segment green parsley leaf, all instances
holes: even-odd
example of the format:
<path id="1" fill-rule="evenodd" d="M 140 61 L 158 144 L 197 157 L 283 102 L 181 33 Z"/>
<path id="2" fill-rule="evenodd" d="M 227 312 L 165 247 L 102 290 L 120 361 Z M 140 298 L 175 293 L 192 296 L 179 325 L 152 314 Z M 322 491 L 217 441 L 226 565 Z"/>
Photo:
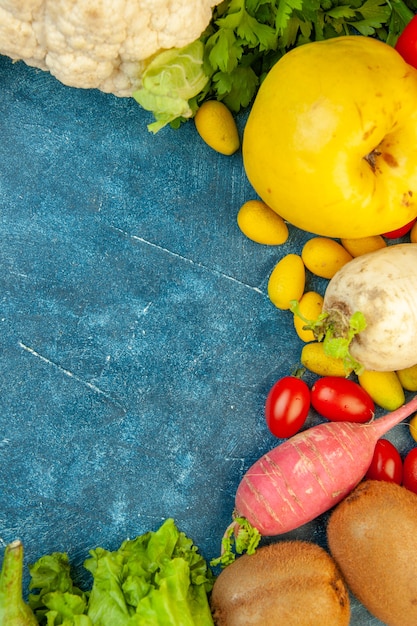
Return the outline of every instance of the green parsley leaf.
<path id="1" fill-rule="evenodd" d="M 294 10 L 301 10 L 303 6 L 303 0 L 281 0 L 278 5 L 275 21 L 276 27 L 279 34 L 282 35 L 286 28 L 289 20 Z"/>
<path id="2" fill-rule="evenodd" d="M 228 107 L 231 111 L 236 112 L 249 105 L 256 91 L 259 81 L 254 71 L 249 67 L 238 66 L 231 73 L 217 72 L 213 77 L 213 82 L 216 87 L 216 91 L 219 97 Z"/>
<path id="3" fill-rule="evenodd" d="M 365 4 L 356 12 L 361 14 L 363 18 L 355 23 L 355 27 L 363 36 L 370 36 L 376 33 L 374 32 L 388 21 L 392 10 L 385 4 L 384 0 L 366 0 Z"/>
<path id="4" fill-rule="evenodd" d="M 206 54 L 208 51 L 208 60 L 212 69 L 215 70 L 219 69 L 221 71 L 227 73 L 231 72 L 236 68 L 243 53 L 243 51 L 239 43 L 238 43 L 236 35 L 232 29 L 222 29 L 213 34 L 206 44 Z"/>

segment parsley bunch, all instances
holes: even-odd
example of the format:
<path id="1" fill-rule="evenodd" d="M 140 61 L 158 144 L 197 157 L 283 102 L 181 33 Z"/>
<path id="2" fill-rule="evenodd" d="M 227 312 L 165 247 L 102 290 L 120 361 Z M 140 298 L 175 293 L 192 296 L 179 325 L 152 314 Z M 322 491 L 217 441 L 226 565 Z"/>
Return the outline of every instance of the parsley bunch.
<path id="1" fill-rule="evenodd" d="M 209 78 L 205 88 L 189 103 L 194 112 L 204 100 L 211 98 L 223 101 L 233 112 L 237 112 L 251 103 L 263 78 L 279 58 L 293 47 L 306 43 L 354 33 L 369 36 L 374 36 L 394 46 L 399 34 L 415 12 L 417 0 L 225 0 L 213 10 L 213 18 L 200 39 L 204 46 L 204 70 Z"/>

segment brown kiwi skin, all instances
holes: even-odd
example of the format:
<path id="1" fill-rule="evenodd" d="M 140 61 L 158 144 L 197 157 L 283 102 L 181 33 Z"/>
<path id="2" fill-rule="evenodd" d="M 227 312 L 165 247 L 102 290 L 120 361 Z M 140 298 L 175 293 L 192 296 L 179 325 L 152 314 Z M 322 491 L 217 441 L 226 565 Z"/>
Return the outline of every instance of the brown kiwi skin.
<path id="1" fill-rule="evenodd" d="M 335 563 L 326 550 L 313 543 L 295 540 L 297 541 L 282 541 L 258 548 L 254 555 L 243 555 L 223 570 L 215 581 L 210 600 L 214 623 L 218 626 L 300 626 L 348 626 L 350 619 L 350 606 L 347 588 Z"/>
<path id="2" fill-rule="evenodd" d="M 351 591 L 368 610 L 372 614 L 388 626 L 417 626 L 417 495 L 399 485 L 385 481 L 365 480 L 331 512 L 327 526 L 327 539 L 330 552 L 337 563 Z"/>

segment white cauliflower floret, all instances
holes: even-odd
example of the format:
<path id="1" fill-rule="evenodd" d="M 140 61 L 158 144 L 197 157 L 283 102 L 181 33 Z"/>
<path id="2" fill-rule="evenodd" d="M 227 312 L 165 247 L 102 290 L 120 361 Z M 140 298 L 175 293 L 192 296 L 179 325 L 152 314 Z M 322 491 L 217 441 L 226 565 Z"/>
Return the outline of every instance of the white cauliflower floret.
<path id="1" fill-rule="evenodd" d="M 198 38 L 210 21 L 213 8 L 220 0 L 0 0 L 0 53 L 33 66 L 49 71 L 59 80 L 66 85 L 83 88 L 95 88 L 121 96 L 129 96 L 141 86 L 141 76 L 149 61 L 159 52 L 165 49 L 184 47 Z"/>

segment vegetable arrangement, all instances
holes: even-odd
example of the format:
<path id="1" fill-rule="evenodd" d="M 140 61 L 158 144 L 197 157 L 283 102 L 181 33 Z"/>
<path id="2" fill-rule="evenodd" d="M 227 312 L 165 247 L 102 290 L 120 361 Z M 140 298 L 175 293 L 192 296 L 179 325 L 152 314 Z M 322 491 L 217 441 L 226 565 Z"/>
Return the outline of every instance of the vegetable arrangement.
<path id="1" fill-rule="evenodd" d="M 268 294 L 272 303 L 281 310 L 291 310 L 296 333 L 305 344 L 302 350 L 301 363 L 317 375 L 345 376 L 355 371 L 360 383 L 383 409 L 393 410 L 405 402 L 404 390 L 417 391 L 417 367 L 414 347 L 417 340 L 414 295 L 416 279 L 417 246 L 410 232 L 410 243 L 387 244 L 382 236 L 377 236 L 337 241 L 324 237 L 313 237 L 307 241 L 300 254 L 292 253 L 283 256 L 274 267 L 268 280 Z M 323 296 L 315 291 L 305 291 L 308 278 L 307 272 L 329 280 Z M 251 234 L 251 223 L 245 223 L 245 233 Z M 346 244 L 353 254 L 344 249 Z"/>
<path id="2" fill-rule="evenodd" d="M 377 440 L 395 426 L 417 410 L 417 396 L 391 414 L 364 424 L 349 422 L 323 423 L 298 433 L 264 455 L 247 470 L 238 487 L 235 499 L 235 514 L 238 520 L 243 517 L 264 536 L 274 536 L 288 532 L 314 519 L 341 501 L 363 478 L 371 462 Z M 239 525 L 239 520 L 232 528 Z"/>
<path id="3" fill-rule="evenodd" d="M 267 73 L 279 59 L 291 49 L 308 43 L 356 33 L 366 36 L 374 35 L 392 45 L 413 15 L 407 4 L 401 0 L 361 0 L 349 4 L 340 0 L 329 2 L 322 0 L 225 0 L 214 9 L 210 23 L 199 39 L 202 46 L 203 69 L 207 80 L 204 87 L 187 98 L 191 117 L 205 100 L 221 100 L 234 114 L 250 105 Z M 173 51 L 166 62 L 157 56 L 153 67 L 144 70 L 142 87 L 133 95 L 143 106 L 153 112 L 156 122 L 148 127 L 154 132 L 169 121 L 177 128 L 184 118 L 179 116 L 177 111 L 171 109 L 167 91 L 161 93 L 159 88 L 162 74 L 166 80 L 174 66 L 184 60 Z M 190 82 L 187 78 L 187 72 L 194 74 L 194 69 L 200 66 L 200 57 L 192 57 L 185 64 L 182 80 L 175 76 L 170 81 L 171 90 L 189 91 Z M 148 85 L 148 72 L 154 80 Z"/>
<path id="4" fill-rule="evenodd" d="M 395 231 L 358 238 L 347 237 L 336 240 L 321 236 L 308 240 L 300 255 L 290 254 L 282 257 L 271 273 L 268 288 L 269 298 L 278 309 L 293 312 L 295 330 L 304 343 L 301 361 L 306 366 L 308 348 L 321 349 L 318 366 L 309 368 L 320 377 L 307 394 L 301 395 L 302 381 L 295 377 L 284 377 L 272 387 L 265 405 L 266 422 L 272 433 L 280 438 L 291 437 L 265 454 L 246 471 L 236 492 L 234 518 L 223 539 L 222 556 L 216 561 L 229 569 L 234 561 L 233 546 L 239 554 L 246 549 L 250 560 L 262 536 L 277 536 L 299 527 L 327 511 L 343 506 L 350 494 L 363 479 L 394 484 L 402 491 L 417 492 L 417 448 L 412 449 L 403 460 L 394 445 L 382 437 L 394 426 L 416 411 L 417 397 L 405 404 L 405 390 L 415 390 L 417 328 L 414 297 L 416 274 L 417 248 L 412 233 L 415 226 L 415 218 Z M 307 272 L 328 280 L 324 296 L 306 290 Z M 320 416 L 331 421 L 300 432 L 311 405 Z M 352 591 L 374 615 L 383 619 L 366 596 L 357 594 L 353 582 Z M 382 418 L 374 419 L 375 404 L 394 412 Z M 411 243 L 391 243 L 389 239 L 397 239 L 408 234 Z M 246 223 L 246 234 L 251 235 L 250 223 Z M 392 605 L 399 606 L 401 601 L 397 597 Z M 384 566 L 389 568 L 388 557 Z"/>
<path id="5" fill-rule="evenodd" d="M 395 516 L 404 514 L 403 522 L 408 532 L 415 532 L 415 514 L 409 515 L 417 487 L 417 448 L 412 449 L 403 460 L 395 446 L 382 436 L 417 410 L 417 396 L 407 403 L 404 391 L 415 389 L 417 324 L 414 320 L 417 258 L 415 215 L 408 220 L 404 214 L 394 230 L 383 231 L 383 224 L 374 219 L 374 230 L 361 236 L 345 231 L 338 241 L 320 234 L 307 242 L 300 255 L 289 254 L 281 258 L 271 273 L 268 285 L 269 300 L 279 309 L 293 312 L 295 331 L 305 344 L 301 361 L 306 366 L 308 348 L 322 351 L 316 362 L 324 369 L 310 367 L 319 377 L 309 391 L 297 376 L 288 376 L 276 382 L 268 394 L 265 406 L 266 423 L 274 436 L 287 439 L 265 454 L 247 470 L 236 491 L 233 519 L 223 538 L 221 556 L 214 563 L 226 566 L 227 582 L 231 584 L 235 562 L 234 547 L 237 553 L 247 550 L 243 564 L 255 569 L 256 547 L 262 536 L 278 536 L 301 526 L 332 509 L 331 519 L 350 502 L 349 494 L 363 502 L 362 485 L 385 483 L 398 490 L 398 510 L 391 511 L 392 520 L 378 521 L 378 508 L 391 505 L 382 486 L 380 502 L 376 501 L 372 512 L 369 531 L 376 538 L 375 545 L 366 547 L 377 555 L 382 551 L 376 541 L 389 546 L 375 567 L 379 578 L 384 567 L 391 572 L 382 586 L 382 596 L 388 597 L 403 558 L 400 542 L 384 536 L 383 525 L 394 526 Z M 371 613 L 390 624 L 414 624 L 416 619 L 413 601 L 417 588 L 413 567 L 404 573 L 405 593 L 394 594 L 393 601 L 376 600 L 370 582 L 368 594 L 366 577 L 373 565 L 365 563 L 361 543 L 369 538 L 355 527 L 349 536 L 349 519 L 344 517 L 336 531 L 329 526 L 329 548 L 350 588 Z M 329 281 L 324 296 L 306 290 L 307 271 Z M 301 431 L 311 406 L 329 422 Z M 351 217 L 350 210 L 330 216 L 317 209 L 316 218 L 335 223 Z M 219 624 L 234 624 L 233 620 L 223 619 L 230 609 L 230 601 L 226 593 L 219 614 Z M 254 132 L 252 160 L 265 153 Z M 374 418 L 375 404 L 393 412 L 381 418 Z M 262 239 L 253 235 L 249 219 L 241 230 L 256 242 Z M 417 156 L 411 151 L 403 156 L 410 168 L 417 163 Z M 244 590 L 247 596 L 258 591 L 255 572 L 253 588 Z M 271 196 L 261 194 L 265 214 Z M 410 243 L 390 243 L 405 235 L 409 235 Z M 316 159 L 305 160 L 316 176 Z M 270 170 L 279 177 L 276 163 L 270 160 Z M 262 177 L 266 162 L 255 163 Z M 353 549 L 357 558 L 353 566 L 348 555 Z M 367 513 L 363 509 L 357 516 L 357 525 Z M 272 179 L 265 184 L 269 193 L 273 189 Z M 340 530 L 343 525 L 347 525 L 346 540 Z M 258 114 L 269 115 L 262 106 Z M 403 496 L 409 507 L 401 503 Z M 344 552 L 337 552 L 342 543 Z"/>
<path id="6" fill-rule="evenodd" d="M 12 3 L 1 0 L 0 53 L 48 71 L 64 84 L 81 88 L 96 88 L 122 96 L 134 97 L 144 108 L 153 112 L 156 121 L 148 126 L 153 133 L 170 123 L 177 127 L 183 121 L 192 117 L 204 100 L 221 100 L 234 113 L 251 103 L 266 73 L 288 50 L 306 43 L 356 33 L 367 36 L 374 35 L 392 45 L 413 15 L 412 0 L 360 0 L 356 2 L 313 0 L 223 0 L 182 0 L 168 1 L 122 0 L 116 4 L 78 0 L 68 5 L 67 1 L 41 0 L 28 9 L 27 3 Z"/>
<path id="7" fill-rule="evenodd" d="M 352 239 L 337 241 L 323 237 L 314 237 L 308 241 L 300 255 L 291 254 L 283 257 L 271 273 L 268 291 L 271 301 L 282 310 L 292 310 L 298 336 L 306 342 L 301 356 L 308 347 L 322 348 L 321 366 L 327 357 L 339 368 L 329 372 L 311 368 L 319 377 L 307 395 L 301 396 L 297 377 L 284 377 L 272 387 L 265 404 L 266 422 L 272 433 L 280 438 L 291 437 L 260 458 L 245 474 L 236 492 L 234 520 L 225 535 L 221 563 L 229 563 L 234 557 L 231 552 L 235 540 L 239 552 L 247 540 L 251 552 L 260 535 L 278 535 L 299 527 L 335 506 L 365 477 L 406 485 L 415 491 L 417 455 L 412 449 L 405 463 L 391 442 L 380 438 L 390 429 L 415 411 L 417 398 L 405 405 L 405 389 L 415 389 L 417 324 L 414 320 L 417 249 L 415 243 L 386 244 L 385 235 L 375 235 L 362 240 Z M 306 274 L 298 268 L 301 262 L 309 272 L 329 280 L 323 299 L 313 292 L 304 293 Z M 300 432 L 310 405 L 323 417 L 337 423 L 322 424 Z M 314 304 L 315 320 L 309 320 L 302 311 L 303 296 L 308 294 Z M 374 419 L 375 404 L 394 412 L 380 419 Z M 293 301 L 295 288 L 302 294 L 298 302 Z M 243 540 L 234 539 L 232 533 L 239 534 L 241 528 Z M 358 382 L 346 377 L 356 371 Z M 303 326 L 296 326 L 295 319 L 302 319 Z M 353 253 L 345 248 L 345 240 Z"/>
<path id="8" fill-rule="evenodd" d="M 414 287 L 407 288 L 408 280 L 414 285 L 417 248 L 414 242 L 387 245 L 385 235 L 376 235 L 362 239 L 344 239 L 339 242 L 325 237 L 314 237 L 308 241 L 300 255 L 288 254 L 280 260 L 270 275 L 268 294 L 273 304 L 283 311 L 290 309 L 294 315 L 294 327 L 306 347 L 322 348 L 321 365 L 328 357 L 339 367 L 329 373 L 310 368 L 320 377 L 308 391 L 304 382 L 296 376 L 287 376 L 275 383 L 267 396 L 265 407 L 266 422 L 273 435 L 282 438 L 291 437 L 263 456 L 248 469 L 236 491 L 234 518 L 223 539 L 223 553 L 218 561 L 224 565 L 233 561 L 233 543 L 238 551 L 253 552 L 260 536 L 279 535 L 299 527 L 337 505 L 364 477 L 407 485 L 415 490 L 417 471 L 417 454 L 412 450 L 404 461 L 393 444 L 381 437 L 390 429 L 415 411 L 417 398 L 405 405 L 404 389 L 415 389 L 417 325 L 414 321 Z M 329 280 L 323 298 L 313 291 L 304 293 L 307 271 Z M 331 421 L 300 432 L 311 406 L 320 416 Z M 375 404 L 395 412 L 380 419 L 374 419 Z M 357 382 L 347 377 L 352 371 L 357 373 Z M 252 235 L 249 221 L 245 231 Z M 367 332 L 373 339 L 367 343 Z M 295 291 L 299 300 L 294 302 Z"/>
<path id="9" fill-rule="evenodd" d="M 146 533 L 134 539 L 124 541 L 116 552 L 111 552 L 99 547 L 90 551 L 90 557 L 83 564 L 92 575 L 94 583 L 87 593 L 75 587 L 71 578 L 69 561 L 66 553 L 55 553 L 42 557 L 29 568 L 31 576 L 29 602 L 28 606 L 22 599 L 22 579 L 23 547 L 19 539 L 6 547 L 0 579 L 0 623 L 5 626 L 35 626 L 39 624 L 51 626 L 137 626 L 145 624 L 151 626 L 169 625 L 194 626 L 211 626 L 213 622 L 207 596 L 214 584 L 214 576 L 196 547 L 186 535 L 178 530 L 172 519 L 167 519 L 157 531 Z"/>
<path id="10" fill-rule="evenodd" d="M 61 553 L 45 556 L 30 568 L 32 593 L 27 606 L 21 598 L 23 547 L 18 540 L 6 548 L 0 580 L 0 622 L 11 625 L 133 626 L 137 624 L 190 624 L 228 626 L 250 623 L 276 624 L 277 619 L 300 626 L 311 622 L 347 626 L 350 615 L 348 590 L 344 581 L 371 612 L 388 623 L 414 624 L 417 617 L 413 600 L 417 588 L 411 567 L 398 576 L 404 557 L 397 530 L 401 518 L 401 535 L 416 534 L 417 447 L 404 458 L 383 435 L 417 410 L 417 396 L 405 404 L 404 389 L 417 392 L 416 335 L 414 295 L 416 289 L 417 235 L 413 185 L 402 194 L 404 210 L 394 221 L 378 222 L 378 229 L 396 227 L 380 235 L 362 224 L 366 237 L 357 237 L 358 230 L 343 230 L 339 242 L 322 235 L 309 240 L 300 255 L 286 255 L 272 271 L 268 286 L 269 299 L 280 309 L 292 311 L 296 333 L 306 343 L 301 362 L 308 363 L 308 348 L 320 351 L 318 359 L 336 375 L 318 379 L 311 388 L 297 376 L 286 376 L 272 387 L 265 404 L 266 424 L 277 438 L 290 438 L 260 458 L 244 475 L 236 493 L 234 519 L 223 540 L 224 554 L 212 564 L 228 565 L 216 580 L 194 545 L 169 519 L 158 531 L 124 542 L 116 553 L 97 547 L 84 564 L 93 577 L 92 587 L 87 593 L 77 588 L 71 580 L 67 555 Z M 405 14 L 403 3 L 393 2 L 392 8 L 367 0 L 355 10 L 345 4 L 326 8 L 310 7 L 312 22 L 308 22 L 306 1 L 257 2 L 233 0 L 219 4 L 205 33 L 185 49 L 165 51 L 144 60 L 142 82 L 134 97 L 146 108 L 157 108 L 154 132 L 169 122 L 195 115 L 197 131 L 216 151 L 232 155 L 239 147 L 239 138 L 229 109 L 236 111 L 249 104 L 266 72 L 287 49 L 313 39 L 341 35 L 354 26 L 362 35 L 375 34 L 389 41 Z M 239 227 L 253 240 L 268 245 L 284 244 L 290 234 L 283 218 L 264 201 L 248 201 L 238 214 Z M 304 524 L 335 507 L 327 530 L 331 555 L 315 544 L 282 541 L 256 549 L 261 536 L 279 535 Z M 324 295 L 306 290 L 306 270 L 330 281 Z M 376 164 L 381 141 L 365 156 L 366 166 L 375 172 L 393 165 L 385 152 L 385 165 Z M 312 406 L 328 422 L 301 431 Z M 362 540 L 357 523 L 366 516 L 372 542 Z M 409 233 L 411 243 L 386 246 L 384 239 L 395 239 Z M 376 596 L 373 583 L 388 569 L 390 574 Z M 389 602 L 385 600 L 398 581 L 406 589 Z M 374 420 L 375 403 L 394 412 Z M 327 49 L 353 41 L 348 37 L 339 37 L 336 43 L 326 42 Z M 366 39 L 372 45 L 388 54 L 386 44 Z M 238 552 L 249 552 L 235 561 L 232 553 L 233 541 Z M 414 97 L 417 74 L 409 72 Z M 405 72 L 398 59 L 388 67 Z M 358 560 L 353 566 L 348 555 L 353 549 Z M 168 84 L 160 83 L 168 66 Z M 215 95 L 221 102 L 201 102 Z M 356 372 L 358 383 L 344 376 Z M 368 47 L 359 36 L 354 38 L 358 45 Z M 104 81 L 115 80 L 114 68 Z M 117 77 L 124 90 L 127 79 Z M 109 81 L 98 86 L 110 91 Z M 388 501 L 394 506 L 383 516 Z M 172 98 L 172 83 L 179 90 Z M 246 134 L 246 160 L 250 153 Z M 406 44 L 400 37 L 396 49 Z M 405 112 L 415 122 L 411 108 Z M 389 554 L 380 546 L 390 546 Z M 377 556 L 373 562 L 367 552 Z"/>
<path id="11" fill-rule="evenodd" d="M 237 626 L 249 624 L 274 624 L 283 622 L 300 626 L 311 626 L 317 624 L 348 625 L 350 621 L 349 589 L 371 613 L 386 624 L 412 626 L 416 621 L 415 595 L 417 591 L 414 560 L 410 557 L 410 549 L 414 550 L 417 519 L 417 495 L 392 481 L 366 479 L 331 511 L 326 527 L 328 552 L 313 543 L 302 541 L 283 540 L 258 548 L 256 552 L 241 556 L 226 567 L 215 581 L 210 600 L 215 626 Z"/>
<path id="12" fill-rule="evenodd" d="M 360 383 L 380 406 L 392 411 L 405 401 L 404 390 L 415 391 L 417 387 L 417 370 L 415 348 L 417 337 L 417 323 L 415 319 L 414 293 L 416 279 L 417 247 L 415 243 L 400 243 L 380 248 L 353 258 L 345 257 L 340 264 L 339 243 L 337 247 L 315 246 L 314 260 L 304 252 L 307 247 L 312 251 L 311 241 L 326 243 L 333 240 L 317 237 L 308 241 L 301 255 L 292 253 L 284 256 L 276 265 L 269 278 L 268 293 L 272 303 L 280 309 L 293 311 L 295 331 L 305 344 L 300 355 L 302 364 L 318 375 L 348 376 L 351 372 L 357 372 Z M 304 294 L 307 268 L 317 275 L 331 277 L 323 297 L 318 293 L 308 291 Z M 328 252 L 334 252 L 334 259 Z"/>
<path id="13" fill-rule="evenodd" d="M 304 381 L 296 376 L 286 376 L 275 383 L 268 394 L 265 405 L 265 417 L 268 428 L 275 437 L 282 439 L 291 437 L 302 429 L 312 406 L 320 417 L 332 422 L 352 422 L 362 424 L 369 422 L 375 418 L 375 404 L 373 399 L 364 388 L 352 380 L 343 377 L 327 376 L 317 379 L 310 389 Z M 386 480 L 402 484 L 403 474 L 403 463 L 399 452 L 389 440 L 379 439 L 376 443 L 372 460 L 366 474 L 367 478 Z M 408 455 L 404 478 L 408 481 L 407 488 L 416 491 L 413 476 L 417 471 L 414 467 L 417 452 L 412 449 Z M 409 422 L 410 434 L 416 440 L 415 425 L 417 418 L 417 413 Z"/>
<path id="14" fill-rule="evenodd" d="M 390 441 L 380 437 L 417 409 L 417 396 L 397 411 L 374 420 L 372 401 L 358 384 L 344 378 L 325 378 L 317 381 L 310 390 L 310 399 L 303 400 L 305 410 L 310 400 L 326 413 L 328 397 L 333 401 L 334 408 L 327 417 L 333 422 L 312 427 L 290 438 L 265 455 L 247 471 L 236 492 L 234 519 L 223 539 L 223 554 L 212 563 L 225 567 L 215 582 L 210 602 L 216 626 L 237 626 L 249 623 L 274 624 L 277 616 L 287 623 L 305 626 L 317 623 L 349 624 L 350 616 L 349 604 L 341 598 L 347 591 L 345 584 L 371 613 L 388 624 L 414 624 L 416 620 L 414 599 L 417 587 L 413 561 L 409 557 L 409 547 L 401 538 L 416 532 L 417 448 L 411 449 L 403 463 L 398 451 Z M 262 536 L 278 535 L 297 527 L 333 508 L 327 528 L 330 556 L 329 567 L 334 567 L 333 588 L 335 603 L 322 601 L 327 592 L 325 581 L 319 583 L 325 565 L 315 558 L 301 557 L 299 542 L 280 540 L 266 547 L 256 548 Z M 296 377 L 285 377 L 270 390 L 265 407 L 267 422 L 275 399 L 281 413 L 287 406 L 291 417 L 291 404 L 279 402 L 281 390 L 293 391 L 296 402 L 299 390 L 291 385 Z M 307 593 L 300 597 L 300 592 L 311 585 L 315 592 L 317 607 Z M 235 560 L 233 544 L 239 554 L 247 549 L 247 554 Z M 313 563 L 317 588 L 309 576 Z M 397 575 L 402 589 L 397 594 Z M 364 532 L 362 520 L 367 518 L 367 528 Z M 404 559 L 410 564 L 402 570 Z M 395 488 L 392 495 L 388 485 Z M 305 611 L 298 615 L 301 606 Z M 358 416 L 359 406 L 363 414 Z"/>

